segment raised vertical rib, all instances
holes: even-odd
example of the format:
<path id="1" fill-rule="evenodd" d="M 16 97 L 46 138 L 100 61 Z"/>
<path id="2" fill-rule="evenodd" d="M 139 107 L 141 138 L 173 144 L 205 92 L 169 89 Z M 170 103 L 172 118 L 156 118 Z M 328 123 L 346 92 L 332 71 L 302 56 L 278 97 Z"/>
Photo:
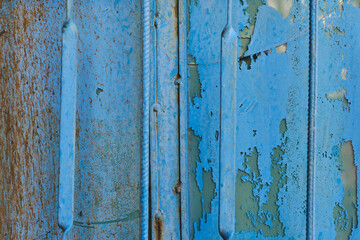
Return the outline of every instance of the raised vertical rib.
<path id="1" fill-rule="evenodd" d="M 64 238 L 71 228 L 73 223 L 74 197 L 74 178 L 75 156 L 76 109 L 77 70 L 77 28 L 71 18 L 72 1 L 68 0 L 67 3 L 67 18 L 63 28 L 62 57 L 61 92 L 61 110 L 60 133 L 60 165 L 59 188 L 59 203 L 58 216 L 59 226 L 64 230 Z"/>
<path id="2" fill-rule="evenodd" d="M 141 239 L 146 240 L 150 237 L 148 236 L 149 228 L 149 224 L 148 226 L 149 218 L 149 112 L 150 108 L 149 104 L 150 98 L 149 99 L 150 85 L 150 0 L 143 0 L 142 4 L 143 16 L 142 20 L 143 34 L 143 97 L 143 105 L 142 112 L 143 110 L 142 121 L 142 134 L 141 145 L 142 149 L 141 166 Z"/>
<path id="3" fill-rule="evenodd" d="M 224 239 L 230 239 L 234 233 L 235 229 L 235 183 L 236 179 L 235 172 L 236 146 L 236 81 L 237 59 L 237 36 L 231 25 L 232 13 L 232 0 L 228 0 L 227 24 L 222 34 L 221 43 L 221 67 L 220 100 L 220 181 L 219 204 L 219 232 Z"/>
<path id="4" fill-rule="evenodd" d="M 316 142 L 315 129 L 316 97 L 316 92 L 317 64 L 316 60 L 317 50 L 317 31 L 318 27 L 317 10 L 318 4 L 317 0 L 310 0 L 309 19 L 309 27 L 310 31 L 309 36 L 309 75 L 308 98 L 308 132 L 307 155 L 307 213 L 306 238 L 310 240 L 314 239 L 314 215 L 315 183 L 315 163 L 316 157 L 315 146 Z"/>

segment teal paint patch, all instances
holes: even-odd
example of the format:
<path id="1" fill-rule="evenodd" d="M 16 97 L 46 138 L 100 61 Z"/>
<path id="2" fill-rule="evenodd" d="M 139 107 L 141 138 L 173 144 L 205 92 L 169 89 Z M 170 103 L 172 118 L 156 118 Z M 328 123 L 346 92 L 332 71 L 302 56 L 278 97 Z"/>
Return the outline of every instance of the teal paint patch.
<path id="1" fill-rule="evenodd" d="M 189 91 L 190 99 L 193 105 L 195 104 L 195 103 L 194 99 L 197 97 L 202 99 L 201 90 L 202 85 L 200 81 L 200 76 L 198 68 L 198 64 L 196 64 L 196 59 L 190 56 L 188 58 L 189 62 L 188 67 L 189 73 L 190 87 Z"/>
<path id="2" fill-rule="evenodd" d="M 193 130 L 189 128 L 188 134 L 189 150 L 189 177 L 191 200 L 190 206 L 191 220 L 190 218 L 191 223 L 190 225 L 192 229 L 193 234 L 195 226 L 200 231 L 200 219 L 203 214 L 202 209 L 202 198 L 200 190 L 196 180 L 196 171 L 197 165 L 200 161 L 199 154 L 199 146 L 201 139 L 200 137 L 196 136 Z"/>
<path id="3" fill-rule="evenodd" d="M 216 185 L 213 179 L 213 169 L 206 170 L 202 168 L 202 189 L 200 189 L 197 179 L 198 174 L 196 170 L 200 161 L 200 153 L 199 146 L 201 139 L 201 137 L 195 135 L 194 131 L 190 128 L 188 132 L 189 150 L 189 156 L 190 186 L 190 193 L 192 197 L 190 206 L 191 218 L 191 223 L 190 225 L 192 229 L 191 231 L 193 235 L 196 229 L 200 231 L 201 218 L 205 217 L 205 223 L 207 220 L 207 215 L 211 213 L 211 203 L 214 199 L 216 195 L 215 188 L 216 190 Z M 191 237 L 194 238 L 194 235 Z"/>

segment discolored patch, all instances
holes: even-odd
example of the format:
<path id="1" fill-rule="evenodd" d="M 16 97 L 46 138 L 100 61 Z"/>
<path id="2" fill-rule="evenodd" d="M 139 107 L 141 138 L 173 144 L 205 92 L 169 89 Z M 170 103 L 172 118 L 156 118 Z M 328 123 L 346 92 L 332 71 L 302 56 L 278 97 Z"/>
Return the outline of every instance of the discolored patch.
<path id="1" fill-rule="evenodd" d="M 358 227 L 357 202 L 357 167 L 355 164 L 355 159 L 353 146 L 351 141 L 347 141 L 342 144 L 339 153 L 337 160 L 338 162 L 338 167 L 341 172 L 341 183 L 343 184 L 344 196 L 343 201 L 336 203 L 333 209 L 333 215 L 337 240 L 344 239 L 349 239 L 354 229 Z"/>

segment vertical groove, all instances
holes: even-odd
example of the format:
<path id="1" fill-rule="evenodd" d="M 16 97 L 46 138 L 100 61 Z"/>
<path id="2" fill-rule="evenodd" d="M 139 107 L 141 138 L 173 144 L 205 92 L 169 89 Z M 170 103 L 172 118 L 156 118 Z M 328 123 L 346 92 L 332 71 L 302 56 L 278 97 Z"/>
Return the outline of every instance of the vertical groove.
<path id="1" fill-rule="evenodd" d="M 181 96 L 180 92 L 181 88 L 181 84 L 180 63 L 180 15 L 179 8 L 180 8 L 179 1 L 181 0 L 176 0 L 176 5 L 175 7 L 177 19 L 176 20 L 176 26 L 175 33 L 177 37 L 177 74 L 175 78 L 175 82 L 174 82 L 177 88 L 177 122 L 178 128 L 177 132 L 178 144 L 178 182 L 179 186 L 176 187 L 181 188 L 181 173 L 182 175 L 181 166 L 181 132 L 181 115 L 180 117 L 181 111 L 181 105 L 180 107 L 181 100 Z M 178 195 L 179 211 L 179 219 L 180 239 L 183 239 L 182 234 L 182 206 L 181 202 L 182 196 L 183 193 L 179 192 L 176 188 L 175 191 Z"/>
<path id="2" fill-rule="evenodd" d="M 189 196 L 188 185 L 188 168 L 187 145 L 188 142 L 187 137 L 187 116 L 188 112 L 187 105 L 188 107 L 187 96 L 188 85 L 187 74 L 187 38 L 186 34 L 187 28 L 187 21 L 186 16 L 187 7 L 186 0 L 178 0 L 178 50 L 179 48 L 178 57 L 178 63 L 179 77 L 178 81 L 179 99 L 178 103 L 179 109 L 179 164 L 180 190 L 181 188 L 180 197 L 180 223 L 181 221 L 180 230 L 180 239 L 186 240 L 190 238 L 189 229 L 189 217 L 188 200 Z"/>
<path id="3" fill-rule="evenodd" d="M 309 75 L 308 98 L 308 127 L 307 160 L 307 213 L 306 220 L 307 218 L 306 231 L 306 239 L 310 240 L 314 239 L 314 216 L 315 182 L 315 164 L 316 154 L 315 149 L 316 139 L 315 132 L 316 128 L 315 124 L 316 104 L 316 92 L 317 64 L 316 60 L 317 52 L 317 27 L 318 23 L 317 14 L 317 10 L 318 0 L 310 0 L 309 19 L 309 27 L 310 31 L 309 36 Z"/>
<path id="4" fill-rule="evenodd" d="M 141 224 L 141 240 L 147 240 L 149 237 L 148 233 L 149 231 L 149 227 L 148 223 L 149 217 L 149 146 L 149 113 L 150 109 L 149 104 L 150 100 L 149 96 L 150 88 L 150 0 L 143 0 L 142 5 L 143 14 L 142 19 L 142 23 L 143 37 L 142 41 L 143 47 L 143 57 L 142 61 L 143 67 L 143 97 L 143 105 L 142 109 L 143 113 L 142 120 L 142 136 L 141 145 L 142 149 L 141 164 Z"/>

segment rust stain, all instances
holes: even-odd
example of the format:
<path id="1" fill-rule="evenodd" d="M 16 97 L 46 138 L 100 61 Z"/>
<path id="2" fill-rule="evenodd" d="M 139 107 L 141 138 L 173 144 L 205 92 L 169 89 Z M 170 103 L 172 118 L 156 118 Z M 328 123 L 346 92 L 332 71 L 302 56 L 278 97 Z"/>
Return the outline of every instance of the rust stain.
<path id="1" fill-rule="evenodd" d="M 155 228 L 156 240 L 160 240 L 163 239 L 164 225 L 163 220 L 160 213 L 158 213 L 155 217 Z"/>
<path id="2" fill-rule="evenodd" d="M 57 185 L 58 153 L 59 108 L 54 107 L 59 103 L 60 90 L 59 86 L 60 76 L 60 54 L 61 32 L 57 30 L 62 24 L 62 17 L 61 12 L 65 9 L 63 4 L 56 8 L 56 14 L 49 14 L 52 4 L 22 2 L 18 2 L 0 13 L 0 20 L 4 29 L 0 35 L 6 34 L 6 38 L 0 38 L 0 60 L 1 64 L 0 73 L 0 135 L 0 145 L 2 153 L 0 159 L 0 178 L 3 179 L 0 185 L 0 239 L 37 239 L 41 237 L 51 235 L 53 239 L 57 233 Z M 60 23 L 49 26 L 48 21 L 55 22 L 58 18 Z M 4 3 L 0 3 L 1 8 Z"/>
<path id="3" fill-rule="evenodd" d="M 175 194 L 180 194 L 181 192 L 181 184 L 182 184 L 180 180 L 179 179 L 175 185 L 174 184 L 173 190 Z"/>

